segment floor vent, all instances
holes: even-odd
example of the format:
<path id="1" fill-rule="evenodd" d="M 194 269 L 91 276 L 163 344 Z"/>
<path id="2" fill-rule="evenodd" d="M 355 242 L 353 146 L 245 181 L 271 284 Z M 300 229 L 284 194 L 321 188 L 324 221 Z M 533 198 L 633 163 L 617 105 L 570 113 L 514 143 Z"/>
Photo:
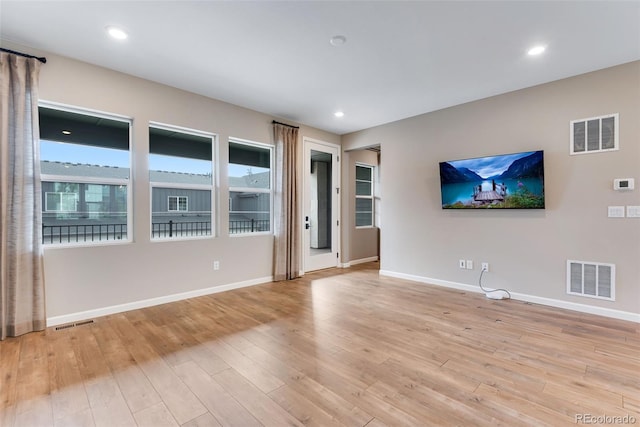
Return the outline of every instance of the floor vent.
<path id="1" fill-rule="evenodd" d="M 90 324 L 94 323 L 94 320 L 88 320 L 80 322 L 79 322 L 63 325 L 62 325 L 55 327 L 55 330 L 60 330 L 72 328 L 78 326 L 87 325 L 85 324 Z"/>
<path id="2" fill-rule="evenodd" d="M 80 326 L 88 324 L 94 323 L 94 320 L 88 320 L 84 321 L 75 323 L 75 326 Z"/>
<path id="3" fill-rule="evenodd" d="M 615 265 L 606 263 L 582 261 L 567 260 L 567 293 L 569 294 L 601 299 L 611 300 L 615 300 Z"/>

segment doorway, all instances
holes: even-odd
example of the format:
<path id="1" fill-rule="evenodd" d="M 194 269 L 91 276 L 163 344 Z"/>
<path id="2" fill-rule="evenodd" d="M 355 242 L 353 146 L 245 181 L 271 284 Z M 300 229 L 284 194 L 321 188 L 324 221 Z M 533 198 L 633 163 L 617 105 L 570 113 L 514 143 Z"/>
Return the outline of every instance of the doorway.
<path id="1" fill-rule="evenodd" d="M 339 158 L 340 149 L 338 145 L 323 142 L 304 138 L 304 161 L 305 167 L 303 185 L 304 185 L 303 232 L 304 251 L 303 258 L 303 268 L 304 272 L 339 266 L 339 218 L 340 210 L 339 201 L 340 181 Z"/>

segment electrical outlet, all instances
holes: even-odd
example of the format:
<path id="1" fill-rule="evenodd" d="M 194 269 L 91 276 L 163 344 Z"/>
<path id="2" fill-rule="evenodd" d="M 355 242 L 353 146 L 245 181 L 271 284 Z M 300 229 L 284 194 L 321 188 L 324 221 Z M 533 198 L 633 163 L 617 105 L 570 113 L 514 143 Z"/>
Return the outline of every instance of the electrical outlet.
<path id="1" fill-rule="evenodd" d="M 489 263 L 485 262 L 483 262 L 481 266 L 481 270 L 487 272 L 489 272 Z"/>
<path id="2" fill-rule="evenodd" d="M 220 262 L 216 260 L 215 262 L 214 260 L 213 266 L 214 270 L 219 270 L 220 268 Z"/>
<path id="3" fill-rule="evenodd" d="M 466 269 L 472 270 L 473 268 L 473 261 L 471 260 L 466 260 Z"/>
<path id="4" fill-rule="evenodd" d="M 630 218 L 640 218 L 640 206 L 627 206 L 627 217 Z"/>
<path id="5" fill-rule="evenodd" d="M 608 217 L 611 218 L 624 218 L 625 216 L 625 207 L 623 206 L 608 206 Z"/>
<path id="6" fill-rule="evenodd" d="M 466 268 L 466 263 L 464 259 L 460 259 L 459 262 L 459 268 L 464 269 Z"/>

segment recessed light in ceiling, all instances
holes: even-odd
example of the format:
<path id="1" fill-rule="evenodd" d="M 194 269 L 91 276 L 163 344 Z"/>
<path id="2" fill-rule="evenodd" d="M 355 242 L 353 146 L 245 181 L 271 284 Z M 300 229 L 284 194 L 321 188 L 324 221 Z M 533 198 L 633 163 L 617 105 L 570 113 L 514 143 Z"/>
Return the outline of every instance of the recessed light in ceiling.
<path id="1" fill-rule="evenodd" d="M 107 26 L 106 29 L 107 33 L 113 38 L 119 40 L 123 40 L 127 38 L 128 34 L 122 29 L 118 27 L 112 26 Z"/>
<path id="2" fill-rule="evenodd" d="M 538 45 L 529 49 L 527 53 L 531 56 L 536 56 L 541 54 L 546 50 L 546 46 L 542 45 Z"/>
<path id="3" fill-rule="evenodd" d="M 338 111 L 334 113 L 334 116 L 338 118 L 344 117 L 344 112 L 340 111 Z"/>
<path id="4" fill-rule="evenodd" d="M 65 135 L 70 135 L 72 132 L 68 130 L 62 130 L 61 133 Z"/>
<path id="5" fill-rule="evenodd" d="M 334 46 L 340 46 L 346 43 L 347 40 L 345 36 L 341 35 L 335 35 L 337 36 L 333 36 L 330 40 L 330 44 Z"/>

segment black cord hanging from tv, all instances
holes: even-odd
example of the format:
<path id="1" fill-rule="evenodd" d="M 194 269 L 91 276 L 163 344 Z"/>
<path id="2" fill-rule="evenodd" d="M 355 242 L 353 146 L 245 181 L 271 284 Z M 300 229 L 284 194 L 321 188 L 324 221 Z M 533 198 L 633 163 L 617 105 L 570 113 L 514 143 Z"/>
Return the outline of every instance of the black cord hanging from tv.
<path id="1" fill-rule="evenodd" d="M 4 48 L 0 48 L 0 51 L 28 58 L 33 58 L 41 62 L 42 63 L 46 63 L 47 61 L 46 57 L 39 57 L 32 55 L 12 50 Z"/>

